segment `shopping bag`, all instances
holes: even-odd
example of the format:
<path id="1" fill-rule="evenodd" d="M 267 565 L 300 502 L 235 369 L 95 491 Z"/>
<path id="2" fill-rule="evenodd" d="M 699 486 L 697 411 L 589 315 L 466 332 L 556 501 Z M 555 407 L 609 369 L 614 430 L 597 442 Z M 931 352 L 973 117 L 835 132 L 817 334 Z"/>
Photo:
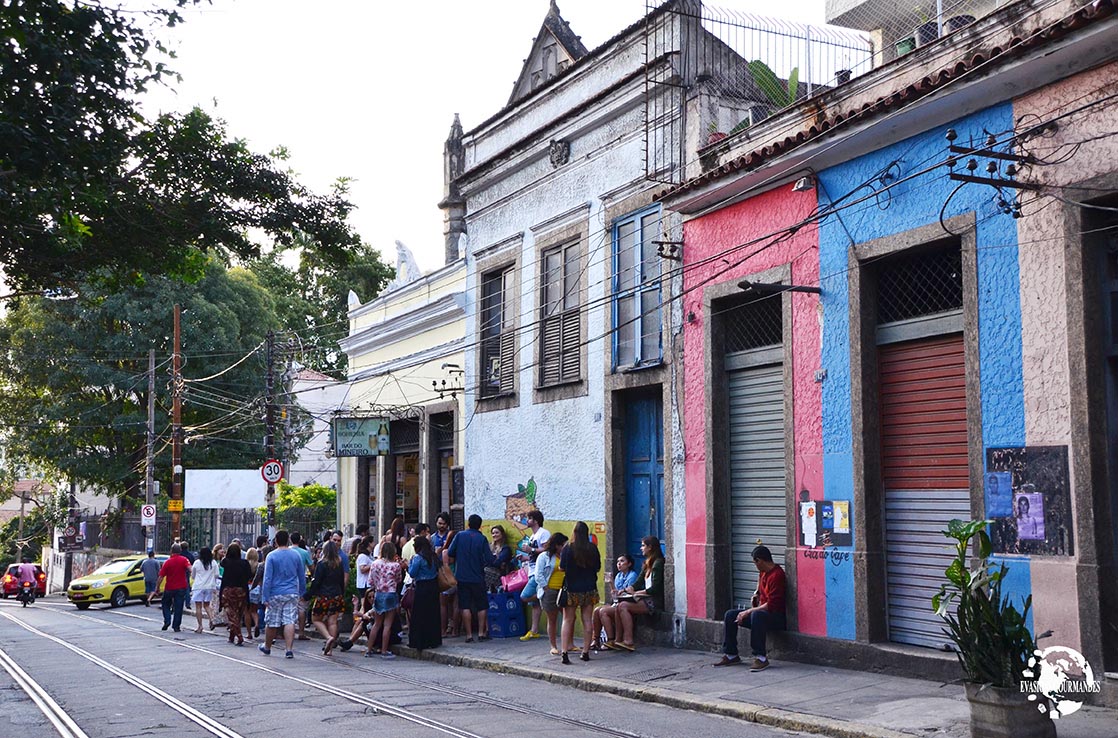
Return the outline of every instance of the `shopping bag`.
<path id="1" fill-rule="evenodd" d="M 518 569 L 513 572 L 500 578 L 501 585 L 504 590 L 511 593 L 521 591 L 527 586 L 529 578 L 529 573 L 527 569 Z"/>

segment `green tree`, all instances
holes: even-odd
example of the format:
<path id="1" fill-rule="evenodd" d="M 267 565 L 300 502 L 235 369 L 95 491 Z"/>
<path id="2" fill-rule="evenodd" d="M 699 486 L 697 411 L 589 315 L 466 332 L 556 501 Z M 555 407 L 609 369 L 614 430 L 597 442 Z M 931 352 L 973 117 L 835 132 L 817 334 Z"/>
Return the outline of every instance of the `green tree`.
<path id="1" fill-rule="evenodd" d="M 140 498 L 146 445 L 147 352 L 154 347 L 160 364 L 157 372 L 156 467 L 165 486 L 169 481 L 170 449 L 170 397 L 169 358 L 171 351 L 172 305 L 181 304 L 185 386 L 182 418 L 185 431 L 184 461 L 192 467 L 245 468 L 260 463 L 262 453 L 264 352 L 259 349 L 268 330 L 278 327 L 272 298 L 251 273 L 242 269 L 229 270 L 212 258 L 204 263 L 202 277 L 193 285 L 162 277 L 145 277 L 141 284 L 114 291 L 102 289 L 98 280 L 81 284 L 77 300 L 61 302 L 38 298 L 16 300 L 0 323 L 0 433 L 6 433 L 7 463 L 36 466 L 127 499 L 126 507 Z M 226 370 L 248 353 L 249 358 L 208 382 L 191 382 Z"/>
<path id="2" fill-rule="evenodd" d="M 358 239 L 345 221 L 352 207 L 342 182 L 328 194 L 316 194 L 299 184 L 283 164 L 283 151 L 268 156 L 252 152 L 245 142 L 229 135 L 223 123 L 198 110 L 146 120 L 139 112 L 138 100 L 147 87 L 174 79 L 158 34 L 182 21 L 179 9 L 198 0 L 154 0 L 147 11 L 113 7 L 94 0 L 11 0 L 0 4 L 0 259 L 10 283 L 19 290 L 75 286 L 95 273 L 110 284 L 133 282 L 142 275 L 163 274 L 190 280 L 203 276 L 206 254 L 252 259 L 260 254 L 260 245 L 247 234 L 265 234 L 278 244 L 292 243 L 296 231 L 307 233 L 322 259 L 341 266 Z"/>
<path id="3" fill-rule="evenodd" d="M 394 274 L 394 269 L 385 263 L 377 250 L 364 243 L 350 250 L 348 264 L 339 268 L 333 267 L 309 241 L 305 235 L 297 239 L 298 264 L 293 268 L 284 263 L 284 252 L 276 250 L 248 263 L 248 267 L 269 290 L 276 302 L 276 312 L 283 327 L 299 336 L 301 362 L 311 368 L 341 379 L 346 377 L 347 357 L 338 347 L 338 341 L 348 334 L 348 295 L 351 289 L 364 301 L 377 296 Z"/>
<path id="4" fill-rule="evenodd" d="M 295 486 L 282 479 L 276 486 L 276 499 L 277 523 L 279 527 L 300 531 L 309 536 L 314 536 L 320 530 L 333 526 L 336 519 L 336 492 L 333 488 L 317 483 Z M 266 512 L 266 508 L 260 508 L 261 515 Z"/>

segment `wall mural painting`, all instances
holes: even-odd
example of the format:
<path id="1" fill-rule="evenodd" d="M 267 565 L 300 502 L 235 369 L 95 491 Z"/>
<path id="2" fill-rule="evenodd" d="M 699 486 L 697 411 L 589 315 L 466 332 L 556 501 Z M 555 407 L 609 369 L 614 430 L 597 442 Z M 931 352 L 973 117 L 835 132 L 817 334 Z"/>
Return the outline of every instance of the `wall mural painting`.
<path id="1" fill-rule="evenodd" d="M 505 515 L 503 519 L 483 521 L 483 531 L 487 532 L 495 525 L 500 525 L 505 529 L 509 543 L 516 553 L 526 553 L 532 531 L 528 525 L 528 513 L 536 509 L 544 513 L 545 518 L 544 527 L 553 534 L 561 532 L 570 537 L 577 521 L 551 519 L 544 508 L 539 505 L 538 487 L 533 477 L 525 484 L 517 484 L 518 492 L 505 496 Z M 613 569 L 606 557 L 606 526 L 604 522 L 587 519 L 591 540 L 599 550 L 604 570 L 612 573 Z M 599 580 L 600 595 L 604 596 L 603 585 Z"/>
<path id="2" fill-rule="evenodd" d="M 1071 511 L 1068 448 L 1064 446 L 1012 448 L 992 448 L 987 450 L 986 469 L 983 479 L 986 516 L 995 521 L 990 529 L 994 551 L 1001 553 L 1069 556 L 1074 554 L 1074 537 Z"/>

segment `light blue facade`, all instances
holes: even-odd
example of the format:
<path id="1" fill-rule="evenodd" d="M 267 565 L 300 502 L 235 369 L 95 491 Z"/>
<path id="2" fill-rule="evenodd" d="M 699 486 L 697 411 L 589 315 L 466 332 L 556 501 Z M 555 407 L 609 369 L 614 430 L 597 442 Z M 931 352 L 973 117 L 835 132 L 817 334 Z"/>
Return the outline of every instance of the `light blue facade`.
<path id="1" fill-rule="evenodd" d="M 952 196 L 958 184 L 949 179 L 946 166 L 922 171 L 948 158 L 946 128 L 955 128 L 961 144 L 983 145 L 987 135 L 1014 129 L 1012 104 L 995 106 L 818 173 L 820 210 L 826 210 L 834 199 L 841 211 L 824 219 L 819 228 L 820 283 L 823 314 L 821 366 L 827 373 L 823 386 L 822 405 L 825 494 L 828 499 L 853 499 L 853 464 L 849 300 L 849 254 L 851 246 L 937 223 L 944 203 L 950 198 L 943 219 L 973 212 L 977 224 L 978 328 L 983 448 L 1025 445 L 1025 431 L 1018 260 L 1016 221 L 998 211 L 992 187 L 970 183 Z M 855 602 L 853 562 L 849 560 L 836 567 L 827 566 L 827 637 L 855 638 Z M 1024 596 L 1030 591 L 1028 557 L 1010 557 L 1008 589 Z M 882 193 L 881 174 L 890 172 L 889 183 L 908 179 Z M 855 530 L 855 546 L 865 545 L 860 531 Z"/>

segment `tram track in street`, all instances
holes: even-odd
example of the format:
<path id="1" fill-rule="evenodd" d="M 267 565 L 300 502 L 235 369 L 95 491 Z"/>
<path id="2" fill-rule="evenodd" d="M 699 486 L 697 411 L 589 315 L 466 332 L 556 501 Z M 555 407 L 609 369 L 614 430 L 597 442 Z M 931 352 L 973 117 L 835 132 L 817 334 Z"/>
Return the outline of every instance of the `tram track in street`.
<path id="1" fill-rule="evenodd" d="M 82 730 L 65 710 L 51 696 L 47 691 L 26 672 L 6 653 L 0 648 L 0 665 L 12 678 L 16 686 L 23 690 L 44 715 L 57 732 L 61 738 L 90 738 L 87 734 Z"/>
<path id="2" fill-rule="evenodd" d="M 377 669 L 315 654 L 299 654 L 301 658 L 343 667 L 349 670 L 389 679 L 400 683 L 497 708 L 520 715 L 539 718 L 615 738 L 643 738 L 639 734 L 572 717 L 515 704 L 499 698 L 404 676 L 397 672 Z M 70 612 L 60 604 L 42 603 L 49 608 L 71 617 L 99 623 L 193 650 L 202 652 L 276 674 L 355 701 L 366 700 L 377 704 L 361 703 L 376 709 L 388 703 L 370 699 L 351 692 L 272 670 L 254 661 L 221 653 L 206 647 L 190 644 L 84 614 Z M 132 618 L 154 624 L 159 622 L 156 618 L 110 609 L 97 611 L 113 616 Z M 454 735 L 473 736 L 469 733 L 454 733 Z M 389 706 L 393 709 L 408 712 L 403 708 Z"/>
<path id="3" fill-rule="evenodd" d="M 486 738 L 475 733 L 424 716 L 406 709 L 343 689 L 283 672 L 253 661 L 221 653 L 208 648 L 171 639 L 132 627 L 81 614 L 70 612 L 58 607 L 46 606 L 41 609 L 121 630 L 172 645 L 216 657 L 335 696 L 371 709 L 374 714 L 392 717 L 457 738 Z M 87 660 L 98 665 L 137 687 L 202 727 L 212 734 L 224 738 L 244 738 L 238 734 L 157 688 L 94 655 L 25 623 L 18 618 L 0 609 L 0 616 L 10 620 L 31 633 L 60 645 Z M 151 618 L 125 613 L 114 613 L 152 622 Z M 32 610 L 41 606 L 33 605 Z"/>

